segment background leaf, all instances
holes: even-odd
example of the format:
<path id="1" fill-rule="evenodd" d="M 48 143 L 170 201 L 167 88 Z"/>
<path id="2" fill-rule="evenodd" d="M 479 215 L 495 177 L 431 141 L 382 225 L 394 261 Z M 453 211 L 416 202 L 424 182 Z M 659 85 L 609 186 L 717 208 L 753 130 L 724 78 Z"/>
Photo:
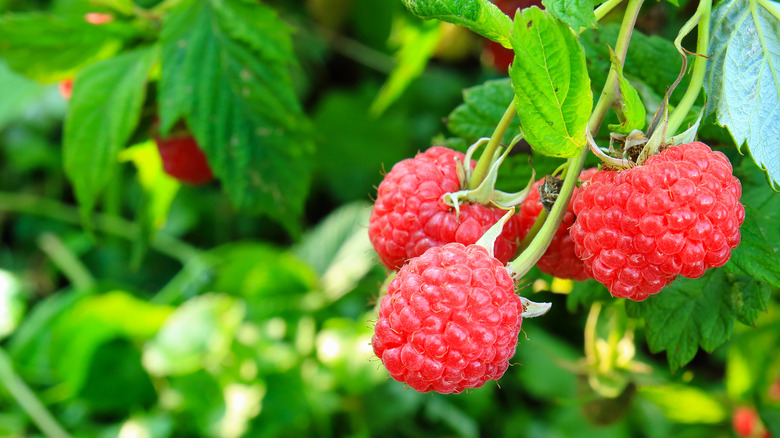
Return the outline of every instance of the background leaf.
<path id="1" fill-rule="evenodd" d="M 505 47 L 510 48 L 509 35 L 511 28 L 511 18 L 505 14 L 495 5 L 487 0 L 402 0 L 407 8 L 413 13 L 423 19 L 437 19 L 458 25 L 467 27 L 473 31 L 487 38 L 500 43 Z"/>
<path id="2" fill-rule="evenodd" d="M 507 108 L 514 98 L 514 92 L 509 78 L 490 80 L 483 84 L 468 88 L 463 91 L 464 102 L 452 111 L 447 118 L 447 126 L 453 133 L 471 142 L 483 137 L 490 137 Z M 508 144 L 520 131 L 520 119 L 516 114 L 503 140 L 503 144 Z"/>
<path id="3" fill-rule="evenodd" d="M 510 75 L 515 93 L 515 103 L 525 138 L 536 151 L 546 155 L 558 157 L 574 157 L 585 143 L 585 130 L 592 105 L 592 94 L 585 64 L 584 50 L 568 27 L 554 19 L 535 6 L 517 15 L 511 38 L 515 59 L 510 69 Z"/>
<path id="4" fill-rule="evenodd" d="M 622 121 L 619 125 L 609 125 L 610 130 L 622 133 L 627 134 L 634 130 L 642 130 L 646 122 L 646 111 L 637 91 L 625 77 L 623 73 L 623 69 L 614 56 L 611 56 L 612 64 L 612 69 L 616 70 L 618 76 L 620 95 L 618 99 L 613 105 L 616 109 Z"/>
<path id="5" fill-rule="evenodd" d="M 311 145 L 308 120 L 301 109 L 293 90 L 290 72 L 294 62 L 289 28 L 277 18 L 273 8 L 251 1 L 189 0 L 181 3 L 173 10 L 165 23 L 161 38 L 163 46 L 162 69 L 159 87 L 161 128 L 165 133 L 183 116 L 206 155 L 215 174 L 222 182 L 226 192 L 237 207 L 270 215 L 294 233 L 300 228 L 298 220 L 309 185 Z"/>
<path id="6" fill-rule="evenodd" d="M 137 126 L 146 92 L 146 81 L 150 70 L 157 57 L 157 48 L 142 48 L 87 66 L 76 80 L 64 129 L 64 162 L 65 170 L 73 185 L 83 214 L 88 214 L 93 210 L 99 196 L 110 180 L 115 177 L 118 165 L 118 155 Z"/>
<path id="7" fill-rule="evenodd" d="M 777 103 L 780 99 L 780 20 L 777 16 L 780 9 L 775 2 L 768 2 L 774 9 L 774 14 L 766 9 L 762 3 L 755 0 L 727 0 L 719 3 L 712 11 L 711 61 L 707 63 L 705 86 L 708 95 L 706 114 L 716 113 L 717 123 L 728 128 L 738 148 L 746 144 L 749 152 L 758 166 L 766 171 L 773 186 L 780 186 L 780 107 Z"/>

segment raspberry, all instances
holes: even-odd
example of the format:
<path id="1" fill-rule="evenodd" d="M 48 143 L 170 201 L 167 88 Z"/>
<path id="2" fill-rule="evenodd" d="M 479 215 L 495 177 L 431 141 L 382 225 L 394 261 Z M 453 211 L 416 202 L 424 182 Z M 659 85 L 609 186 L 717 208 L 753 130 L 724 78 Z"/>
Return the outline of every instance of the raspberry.
<path id="1" fill-rule="evenodd" d="M 213 179 L 213 175 L 205 155 L 191 136 L 174 136 L 164 139 L 155 136 L 155 138 L 162 161 L 164 171 L 171 176 L 182 182 L 197 185 L 207 183 Z"/>
<path id="2" fill-rule="evenodd" d="M 707 269 L 724 265 L 741 239 L 739 229 L 744 220 L 745 210 L 740 202 L 741 184 L 733 175 L 731 164 L 723 153 L 713 151 L 703 143 L 695 142 L 669 148 L 647 160 L 645 165 L 622 171 L 601 171 L 581 187 L 574 204 L 577 220 L 570 230 L 577 256 L 583 260 L 586 272 L 607 287 L 614 296 L 640 301 L 657 292 L 673 281 L 678 274 L 688 278 L 700 278 Z"/>
<path id="3" fill-rule="evenodd" d="M 501 73 L 506 73 L 511 63 L 513 62 L 515 54 L 513 50 L 504 47 L 499 43 L 486 39 L 483 52 L 485 57 L 489 64 L 497 71 Z M 493 3 L 505 14 L 514 19 L 515 15 L 519 10 L 534 6 L 544 9 L 544 6 L 540 0 L 494 0 Z"/>
<path id="4" fill-rule="evenodd" d="M 407 260 L 421 255 L 429 248 L 452 242 L 467 244 L 475 243 L 485 232 L 503 216 L 505 210 L 476 204 L 462 204 L 459 214 L 442 200 L 442 195 L 462 189 L 463 183 L 458 176 L 456 159 L 462 163 L 465 159 L 464 154 L 442 147 L 433 147 L 411 159 L 406 159 L 396 163 L 378 187 L 378 195 L 369 221 L 369 237 L 383 264 L 390 269 L 399 269 Z M 509 220 L 495 245 L 495 256 L 503 263 L 509 262 L 517 249 L 519 229 L 519 218 L 515 216 Z"/>
<path id="5" fill-rule="evenodd" d="M 71 98 L 72 94 L 74 79 L 66 79 L 58 83 L 59 91 L 64 100 L 68 100 Z"/>
<path id="6" fill-rule="evenodd" d="M 589 276 L 584 269 L 583 262 L 575 255 L 574 244 L 569 234 L 569 228 L 575 223 L 575 216 L 573 210 L 574 200 L 579 189 L 575 188 L 562 222 L 545 253 L 536 264 L 541 271 L 559 278 L 570 279 L 581 281 L 587 280 Z M 528 196 L 519 207 L 520 226 L 520 237 L 524 239 L 532 227 L 543 208 L 539 190 L 543 183 L 544 178 L 534 183 Z M 579 180 L 588 180 L 597 172 L 596 168 L 584 170 L 580 175 Z"/>
<path id="7" fill-rule="evenodd" d="M 508 368 L 510 358 L 514 355 L 522 319 L 523 305 L 514 291 L 514 284 L 502 262 L 492 256 L 481 246 L 450 243 L 441 247 L 432 248 L 402 267 L 388 287 L 388 293 L 382 298 L 372 343 L 373 349 L 393 378 L 421 392 L 459 393 L 466 389 L 482 386 L 486 381 L 500 378 Z"/>

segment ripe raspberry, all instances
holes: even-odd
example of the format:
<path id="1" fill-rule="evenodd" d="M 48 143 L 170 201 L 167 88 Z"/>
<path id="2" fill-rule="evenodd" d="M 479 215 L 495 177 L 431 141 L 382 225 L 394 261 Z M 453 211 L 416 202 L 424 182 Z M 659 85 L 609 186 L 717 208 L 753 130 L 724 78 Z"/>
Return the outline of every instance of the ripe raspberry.
<path id="1" fill-rule="evenodd" d="M 740 202 L 741 184 L 733 175 L 731 164 L 723 153 L 713 151 L 703 143 L 695 142 L 670 148 L 648 159 L 645 165 L 622 171 L 601 171 L 581 187 L 574 204 L 577 220 L 570 230 L 576 253 L 584 262 L 586 273 L 607 286 L 613 296 L 640 301 L 657 292 L 673 281 L 678 274 L 688 278 L 699 278 L 709 268 L 722 266 L 729 260 L 731 251 L 740 241 L 739 227 L 744 220 L 744 208 Z"/>
<path id="2" fill-rule="evenodd" d="M 575 216 L 573 210 L 574 201 L 579 188 L 575 188 L 562 222 L 555 234 L 547 250 L 537 263 L 537 265 L 541 271 L 559 278 L 570 279 L 581 281 L 587 280 L 589 276 L 584 269 L 583 262 L 575 255 L 574 244 L 569 234 L 569 228 L 575 223 Z M 520 226 L 520 238 L 525 238 L 537 219 L 543 208 L 539 190 L 545 179 L 541 179 L 534 183 L 528 196 L 519 207 Z M 597 172 L 596 168 L 584 170 L 580 175 L 579 180 L 588 180 Z"/>
<path id="3" fill-rule="evenodd" d="M 509 359 L 514 355 L 522 319 L 523 305 L 514 291 L 514 284 L 502 262 L 492 256 L 481 246 L 450 243 L 441 247 L 432 248 L 402 267 L 388 287 L 388 293 L 382 298 L 372 343 L 373 349 L 393 378 L 421 392 L 459 393 L 468 388 L 481 387 L 486 381 L 500 378 L 509 366 Z"/>
<path id="4" fill-rule="evenodd" d="M 72 94 L 74 79 L 65 79 L 59 83 L 59 90 L 61 95 L 63 99 L 68 100 L 71 98 Z"/>
<path id="5" fill-rule="evenodd" d="M 513 50 L 504 47 L 500 44 L 491 40 L 485 39 L 484 51 L 484 57 L 489 65 L 493 67 L 496 71 L 503 73 L 507 73 L 509 65 L 513 62 L 515 54 Z M 543 9 L 545 7 L 540 0 L 492 0 L 506 16 L 507 15 L 513 20 L 518 10 L 524 9 L 533 6 L 537 6 Z"/>
<path id="6" fill-rule="evenodd" d="M 155 136 L 155 138 L 162 161 L 164 171 L 171 176 L 182 182 L 197 185 L 207 183 L 213 179 L 213 175 L 205 155 L 192 137 L 188 136 L 174 136 L 164 139 Z"/>
<path id="7" fill-rule="evenodd" d="M 395 164 L 378 187 L 378 195 L 369 221 L 369 237 L 383 264 L 391 269 L 399 269 L 407 260 L 421 255 L 429 248 L 452 242 L 467 244 L 475 243 L 484 233 L 504 215 L 504 210 L 476 204 L 465 204 L 460 206 L 460 215 L 441 199 L 444 194 L 461 190 L 464 186 L 458 175 L 456 159 L 462 163 L 465 159 L 464 154 L 442 147 L 433 147 L 411 159 L 406 159 Z M 504 227 L 504 231 L 495 243 L 495 256 L 503 263 L 508 262 L 515 253 L 518 243 L 518 218 L 515 214 Z"/>

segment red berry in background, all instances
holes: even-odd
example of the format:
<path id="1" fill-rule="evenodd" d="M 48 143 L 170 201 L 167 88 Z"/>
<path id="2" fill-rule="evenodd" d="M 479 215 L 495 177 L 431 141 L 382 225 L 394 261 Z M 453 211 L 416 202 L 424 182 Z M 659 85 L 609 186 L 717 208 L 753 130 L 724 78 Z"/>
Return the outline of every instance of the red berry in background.
<path id="1" fill-rule="evenodd" d="M 500 378 L 507 369 L 515 351 L 522 320 L 523 305 L 514 291 L 514 284 L 502 262 L 491 256 L 482 246 L 451 243 L 440 247 L 432 248 L 402 267 L 388 287 L 388 293 L 382 298 L 372 343 L 373 349 L 393 378 L 421 392 L 459 393 L 466 389 L 480 387 L 487 381 Z"/>
<path id="2" fill-rule="evenodd" d="M 101 25 L 109 23 L 114 21 L 114 16 L 110 14 L 100 13 L 95 12 L 91 13 L 88 13 L 84 15 L 85 22 L 95 25 Z"/>
<path id="3" fill-rule="evenodd" d="M 575 216 L 573 210 L 574 201 L 579 188 L 575 188 L 562 222 L 543 256 L 538 260 L 537 265 L 541 271 L 559 278 L 583 281 L 589 278 L 584 268 L 583 262 L 576 256 L 573 242 L 569 234 L 569 228 L 575 223 Z M 534 183 L 528 196 L 520 205 L 518 210 L 520 221 L 520 237 L 524 238 L 531 229 L 543 208 L 539 189 L 544 182 L 544 178 Z M 588 180 L 597 172 L 596 168 L 584 170 L 580 175 L 579 180 Z"/>
<path id="4" fill-rule="evenodd" d="M 703 143 L 695 142 L 669 148 L 648 159 L 644 165 L 621 171 L 600 171 L 580 187 L 574 206 L 576 221 L 569 231 L 577 254 L 583 261 L 587 273 L 607 287 L 613 296 L 640 301 L 658 292 L 680 275 L 689 278 L 700 278 L 707 269 L 721 266 L 729 260 L 731 252 L 740 242 L 740 228 L 746 212 L 740 202 L 741 184 L 733 175 L 730 162 L 723 153 L 714 151 Z"/>
<path id="5" fill-rule="evenodd" d="M 396 163 L 380 184 L 377 197 L 369 222 L 369 237 L 382 263 L 390 269 L 397 270 L 407 261 L 424 253 L 427 249 L 453 242 L 468 244 L 474 243 L 505 214 L 505 210 L 476 204 L 461 204 L 459 214 L 441 199 L 444 194 L 461 190 L 463 186 L 457 171 L 457 162 L 464 163 L 465 154 L 442 147 L 432 147 L 425 152 Z M 517 214 L 509 220 L 495 244 L 495 256 L 503 263 L 509 262 L 517 248 L 519 231 Z"/>
<path id="6" fill-rule="evenodd" d="M 59 83 L 59 91 L 61 95 L 65 100 L 69 100 L 71 98 L 72 94 L 74 79 L 65 79 Z"/>
<path id="7" fill-rule="evenodd" d="M 164 139 L 154 136 L 156 141 L 162 162 L 164 171 L 169 175 L 182 182 L 195 185 L 204 184 L 212 180 L 213 175 L 205 155 L 196 142 L 191 136 L 185 136 L 177 135 Z"/>
<path id="8" fill-rule="evenodd" d="M 496 70 L 502 73 L 506 73 L 514 58 L 514 51 L 504 47 L 499 43 L 486 39 L 484 52 L 488 63 Z M 533 6 L 543 7 L 541 0 L 496 0 L 492 2 L 501 9 L 500 10 L 513 19 L 517 10 Z"/>
<path id="9" fill-rule="evenodd" d="M 749 407 L 743 407 L 739 407 L 733 412 L 732 423 L 735 433 L 739 436 L 745 438 L 751 438 L 756 427 L 759 420 L 758 416 L 755 410 Z"/>

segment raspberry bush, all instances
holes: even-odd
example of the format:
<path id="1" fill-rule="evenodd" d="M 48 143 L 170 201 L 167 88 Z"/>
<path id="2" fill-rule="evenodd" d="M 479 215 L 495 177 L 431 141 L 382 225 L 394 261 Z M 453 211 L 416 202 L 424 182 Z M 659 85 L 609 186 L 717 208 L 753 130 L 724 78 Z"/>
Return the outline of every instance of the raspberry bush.
<path id="1" fill-rule="evenodd" d="M 0 5 L 0 436 L 286 437 L 371 436 L 763 437 L 780 436 L 780 306 L 780 215 L 778 137 L 780 130 L 780 8 L 775 0 L 608 1 L 526 0 L 230 0 L 8 1 Z"/>

